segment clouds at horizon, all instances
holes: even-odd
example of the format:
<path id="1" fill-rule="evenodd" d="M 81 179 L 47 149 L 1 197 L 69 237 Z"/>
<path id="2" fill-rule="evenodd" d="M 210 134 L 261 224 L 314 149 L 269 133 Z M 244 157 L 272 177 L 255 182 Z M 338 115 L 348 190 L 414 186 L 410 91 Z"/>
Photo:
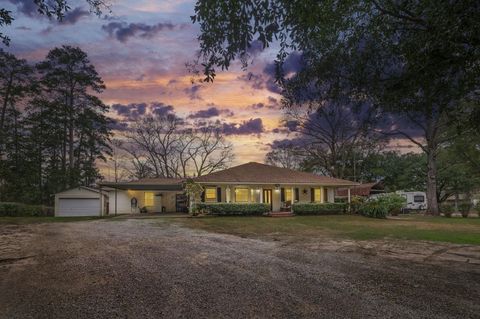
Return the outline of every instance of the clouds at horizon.
<path id="1" fill-rule="evenodd" d="M 219 71 L 213 84 L 199 83 L 187 69 L 185 63 L 192 62 L 199 47 L 197 40 L 198 26 L 191 24 L 190 17 L 194 11 L 194 1 L 163 1 L 153 2 L 141 0 L 133 2 L 122 0 L 113 3 L 111 15 L 107 13 L 99 17 L 89 12 L 84 1 L 76 3 L 60 22 L 37 14 L 33 1 L 21 0 L 7 0 L 8 9 L 14 11 L 15 22 L 3 31 L 12 38 L 11 46 L 4 49 L 34 63 L 44 58 L 50 49 L 64 44 L 78 46 L 88 54 L 89 58 L 108 87 L 100 96 L 106 104 L 111 105 L 110 116 L 115 119 L 111 127 L 120 132 L 127 130 L 129 123 L 149 114 L 162 115 L 172 113 L 189 121 L 217 122 L 234 145 L 238 163 L 250 160 L 262 161 L 269 144 L 276 140 L 287 138 L 292 131 L 293 125 L 285 127 L 281 124 L 284 116 L 280 106 L 281 92 L 275 81 L 274 48 L 264 48 L 260 41 L 254 41 L 247 51 L 253 63 L 245 73 L 238 63 L 233 63 L 228 71 Z M 286 74 L 298 71 L 302 66 L 301 53 L 292 53 L 285 61 Z"/>

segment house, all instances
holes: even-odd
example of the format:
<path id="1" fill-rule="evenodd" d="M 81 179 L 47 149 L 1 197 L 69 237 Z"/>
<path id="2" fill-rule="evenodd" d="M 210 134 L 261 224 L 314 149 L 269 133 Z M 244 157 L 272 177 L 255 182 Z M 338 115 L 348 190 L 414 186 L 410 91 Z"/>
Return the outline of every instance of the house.
<path id="1" fill-rule="evenodd" d="M 270 204 L 272 212 L 290 208 L 292 202 L 334 202 L 336 187 L 350 187 L 358 184 L 350 181 L 323 176 L 254 162 L 244 164 L 196 178 L 195 181 L 204 187 L 204 193 L 201 201 L 210 202 L 230 202 L 243 203 L 254 202 Z"/>
<path id="2" fill-rule="evenodd" d="M 88 187 L 80 186 L 81 187 L 74 188 L 55 194 L 55 216 L 63 217 L 82 216 L 100 216 L 104 215 L 104 212 L 108 211 L 108 193 L 100 190 Z"/>
<path id="3" fill-rule="evenodd" d="M 203 186 L 204 190 L 200 201 L 209 202 L 246 203 L 266 203 L 270 205 L 272 211 L 289 210 L 293 202 L 317 202 L 321 203 L 334 202 L 336 188 L 347 188 L 347 198 L 349 188 L 358 184 L 350 181 L 282 168 L 254 162 L 251 162 L 192 179 Z M 128 182 L 102 182 L 98 184 L 101 192 L 108 194 L 108 205 L 101 208 L 98 200 L 95 215 L 100 213 L 112 215 L 138 213 L 144 208 L 149 212 L 187 212 L 188 203 L 184 190 L 185 179 L 173 178 L 151 178 Z"/>
<path id="4" fill-rule="evenodd" d="M 379 182 L 365 183 L 353 186 L 350 190 L 350 195 L 355 196 L 368 197 L 373 195 L 385 193 L 385 189 L 383 181 L 377 181 Z M 347 198 L 349 189 L 347 188 L 338 188 L 336 192 L 336 196 L 342 198 Z"/>

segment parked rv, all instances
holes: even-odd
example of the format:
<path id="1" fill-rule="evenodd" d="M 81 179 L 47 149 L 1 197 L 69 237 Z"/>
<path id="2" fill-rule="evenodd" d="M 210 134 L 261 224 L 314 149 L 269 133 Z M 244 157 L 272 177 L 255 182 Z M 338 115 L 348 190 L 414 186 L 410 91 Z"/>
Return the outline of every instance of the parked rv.
<path id="1" fill-rule="evenodd" d="M 399 195 L 403 196 L 406 200 L 407 202 L 405 208 L 404 206 L 404 210 L 426 210 L 427 208 L 426 192 L 414 191 L 409 192 L 399 191 L 395 192 Z"/>

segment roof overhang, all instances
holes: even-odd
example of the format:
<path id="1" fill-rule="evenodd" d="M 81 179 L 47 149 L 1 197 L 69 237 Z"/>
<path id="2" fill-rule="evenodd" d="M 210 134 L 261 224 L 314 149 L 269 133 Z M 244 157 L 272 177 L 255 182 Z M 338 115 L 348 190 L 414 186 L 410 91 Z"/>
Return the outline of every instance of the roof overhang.
<path id="1" fill-rule="evenodd" d="M 128 182 L 124 183 L 118 182 L 120 183 L 110 182 L 102 182 L 97 185 L 102 187 L 115 189 L 128 190 L 151 190 L 174 191 L 183 191 L 184 189 L 182 184 L 145 184 L 143 183 L 139 184 Z"/>
<path id="2" fill-rule="evenodd" d="M 307 182 L 274 182 L 274 181 L 266 183 L 258 182 L 239 181 L 219 182 L 210 181 L 208 182 L 198 181 L 197 184 L 214 185 L 270 185 L 276 185 L 274 184 L 283 185 L 290 185 L 313 186 L 318 186 L 341 187 L 353 187 L 361 184 L 355 183 L 334 183 L 336 184 L 331 183 L 319 182 L 315 183 Z"/>

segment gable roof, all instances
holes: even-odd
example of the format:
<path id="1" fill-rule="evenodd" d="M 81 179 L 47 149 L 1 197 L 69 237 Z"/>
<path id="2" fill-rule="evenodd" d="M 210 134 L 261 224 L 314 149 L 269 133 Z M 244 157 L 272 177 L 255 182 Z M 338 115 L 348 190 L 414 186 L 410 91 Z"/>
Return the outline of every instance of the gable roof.
<path id="1" fill-rule="evenodd" d="M 233 183 L 256 184 L 298 184 L 336 186 L 348 186 L 359 185 L 351 181 L 324 176 L 317 175 L 312 173 L 298 171 L 254 162 L 244 164 L 195 178 L 194 181 L 201 183 Z"/>

